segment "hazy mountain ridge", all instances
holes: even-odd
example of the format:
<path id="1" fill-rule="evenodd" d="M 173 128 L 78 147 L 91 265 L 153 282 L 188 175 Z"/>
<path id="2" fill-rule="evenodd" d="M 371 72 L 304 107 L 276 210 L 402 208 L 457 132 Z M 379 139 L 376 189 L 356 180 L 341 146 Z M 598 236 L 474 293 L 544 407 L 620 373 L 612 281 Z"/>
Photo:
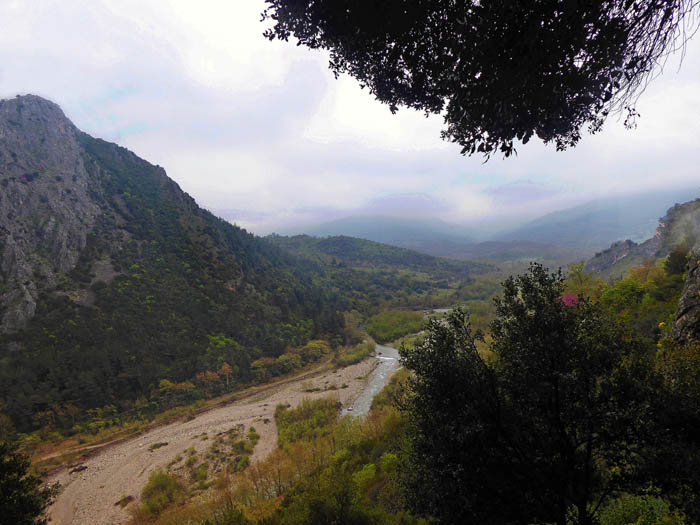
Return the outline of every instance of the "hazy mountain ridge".
<path id="1" fill-rule="evenodd" d="M 488 272 L 495 269 L 490 265 L 468 261 L 460 261 L 434 256 L 416 251 L 370 240 L 348 236 L 313 237 L 308 235 L 287 236 L 271 235 L 266 238 L 272 242 L 298 255 L 321 257 L 326 262 L 331 258 L 336 258 L 352 266 L 378 266 L 385 265 L 410 268 L 417 270 L 447 270 L 453 272 L 462 272 L 466 275 Z"/>
<path id="2" fill-rule="evenodd" d="M 375 214 L 342 218 L 310 226 L 293 228 L 281 233 L 290 236 L 304 234 L 319 237 L 328 237 L 345 236 L 366 239 L 377 242 L 397 246 L 408 249 L 418 249 L 425 238 L 434 238 L 462 243 L 473 243 L 473 234 L 466 228 L 460 225 L 447 223 L 436 219 L 415 219 L 390 215 Z"/>
<path id="3" fill-rule="evenodd" d="M 700 200 L 695 200 L 681 204 L 677 204 L 668 209 L 664 217 L 658 220 L 658 225 L 652 237 L 639 244 L 629 239 L 613 243 L 609 248 L 598 253 L 592 258 L 586 262 L 585 268 L 588 272 L 614 278 L 621 278 L 632 267 L 641 264 L 647 260 L 664 257 L 677 247 L 682 246 L 688 251 L 700 252 Z"/>
<path id="4" fill-rule="evenodd" d="M 687 201 L 692 195 L 690 189 L 682 189 L 606 198 L 547 214 L 516 229 L 498 235 L 497 239 L 505 241 L 526 239 L 532 241 L 549 243 L 560 246 L 571 247 L 581 252 L 593 253 L 602 249 L 619 240 L 628 239 L 640 242 L 652 235 L 657 223 L 657 219 L 667 208 L 675 203 Z"/>
<path id="5" fill-rule="evenodd" d="M 458 259 L 480 259 L 498 261 L 521 259 L 536 259 L 549 262 L 554 265 L 587 258 L 616 241 L 628 238 L 639 242 L 653 234 L 658 218 L 673 203 L 686 201 L 691 190 L 679 189 L 620 197 L 606 198 L 544 215 L 519 227 L 497 233 L 487 233 L 477 227 L 446 223 L 436 219 L 416 219 L 386 215 L 373 215 L 348 217 L 310 226 L 290 229 L 289 234 L 306 234 L 318 237 L 348 236 L 366 239 L 442 257 Z"/>

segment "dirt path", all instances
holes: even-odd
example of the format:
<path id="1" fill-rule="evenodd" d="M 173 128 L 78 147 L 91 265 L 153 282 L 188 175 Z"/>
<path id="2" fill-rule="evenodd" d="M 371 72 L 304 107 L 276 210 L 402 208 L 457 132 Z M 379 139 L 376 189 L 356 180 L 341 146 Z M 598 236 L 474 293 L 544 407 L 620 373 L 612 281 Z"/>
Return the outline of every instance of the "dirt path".
<path id="1" fill-rule="evenodd" d="M 186 422 L 175 422 L 155 428 L 131 439 L 111 444 L 82 463 L 84 470 L 72 473 L 66 468 L 54 474 L 49 481 L 59 481 L 63 489 L 50 510 L 51 523 L 59 525 L 80 524 L 104 524 L 125 523 L 130 517 L 128 511 L 115 504 L 124 496 L 133 496 L 137 500 L 150 472 L 166 465 L 178 454 L 191 446 L 202 454 L 211 443 L 201 438 L 203 433 L 213 436 L 229 430 L 239 424 L 254 426 L 260 438 L 251 461 L 262 459 L 276 446 L 277 433 L 273 415 L 277 404 L 286 403 L 296 407 L 303 398 L 314 398 L 334 396 L 345 406 L 350 405 L 363 389 L 367 375 L 377 363 L 373 358 L 343 369 L 309 372 L 280 383 L 252 390 L 248 396 L 227 406 L 215 407 Z M 151 444 L 167 442 L 167 446 L 149 450 Z M 316 392 L 302 392 L 304 387 L 321 388 Z M 329 389 L 334 384 L 337 390 Z"/>

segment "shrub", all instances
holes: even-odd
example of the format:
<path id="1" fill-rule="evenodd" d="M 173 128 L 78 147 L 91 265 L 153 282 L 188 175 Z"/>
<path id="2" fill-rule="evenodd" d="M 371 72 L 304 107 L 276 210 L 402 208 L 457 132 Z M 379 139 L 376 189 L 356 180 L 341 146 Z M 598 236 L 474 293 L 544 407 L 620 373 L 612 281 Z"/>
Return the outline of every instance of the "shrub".
<path id="1" fill-rule="evenodd" d="M 162 471 L 156 471 L 151 473 L 141 495 L 142 505 L 142 509 L 147 513 L 153 516 L 160 514 L 163 510 L 176 501 L 183 491 L 182 485 L 176 476 Z"/>
<path id="2" fill-rule="evenodd" d="M 339 366 L 344 367 L 360 362 L 367 358 L 375 351 L 376 345 L 373 341 L 369 341 L 357 345 L 353 348 L 346 351 L 337 356 L 336 362 Z"/>
<path id="3" fill-rule="evenodd" d="M 425 321 L 422 313 L 403 310 L 386 310 L 370 318 L 367 323 L 367 329 L 371 336 L 380 344 L 395 340 L 402 336 L 413 333 L 418 332 L 424 328 Z"/>
<path id="4" fill-rule="evenodd" d="M 312 440 L 328 433 L 332 424 L 336 421 L 339 409 L 337 401 L 329 398 L 313 400 L 304 399 L 296 409 L 290 409 L 285 405 L 277 405 L 275 416 L 278 428 L 278 440 L 281 448 L 282 447 L 301 440 Z"/>
<path id="5" fill-rule="evenodd" d="M 630 524 L 639 525 L 681 525 L 686 521 L 671 511 L 669 504 L 661 498 L 648 495 L 638 496 L 624 495 L 608 504 L 599 514 L 600 525 L 626 525 Z"/>

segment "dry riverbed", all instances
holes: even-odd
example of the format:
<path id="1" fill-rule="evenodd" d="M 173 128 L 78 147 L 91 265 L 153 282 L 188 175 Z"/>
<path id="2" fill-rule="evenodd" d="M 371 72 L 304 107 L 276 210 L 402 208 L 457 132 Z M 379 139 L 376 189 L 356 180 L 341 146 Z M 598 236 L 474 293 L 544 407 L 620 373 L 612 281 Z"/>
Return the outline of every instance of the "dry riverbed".
<path id="1" fill-rule="evenodd" d="M 345 407 L 352 405 L 365 386 L 368 375 L 377 364 L 377 359 L 369 358 L 362 362 L 342 369 L 322 369 L 315 373 L 305 373 L 294 379 L 264 388 L 229 405 L 217 407 L 200 414 L 190 421 L 172 423 L 155 428 L 135 437 L 106 447 L 81 463 L 78 467 L 66 468 L 54 474 L 49 481 L 61 483 L 61 492 L 50 510 L 51 523 L 59 525 L 80 524 L 110 524 L 127 522 L 130 518 L 128 507 L 139 504 L 138 500 L 142 489 L 152 471 L 166 466 L 180 453 L 192 446 L 199 453 L 204 453 L 210 444 L 209 439 L 230 430 L 238 425 L 245 425 L 246 432 L 252 425 L 260 436 L 251 461 L 260 461 L 276 447 L 277 433 L 274 417 L 275 406 L 286 402 L 294 408 L 305 398 L 335 397 Z M 131 495 L 135 500 L 124 508 L 116 503 L 120 500 Z"/>

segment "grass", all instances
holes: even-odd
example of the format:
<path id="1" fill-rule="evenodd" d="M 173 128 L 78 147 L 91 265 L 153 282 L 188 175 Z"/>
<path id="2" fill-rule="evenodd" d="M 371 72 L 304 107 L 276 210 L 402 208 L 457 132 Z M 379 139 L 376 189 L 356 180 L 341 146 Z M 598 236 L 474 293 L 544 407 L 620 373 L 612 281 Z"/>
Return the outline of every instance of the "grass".
<path id="1" fill-rule="evenodd" d="M 416 312 L 405 310 L 386 310 L 368 319 L 367 324 L 367 330 L 377 342 L 381 344 L 393 341 L 405 335 L 418 332 L 422 330 L 425 324 L 424 315 L 420 312 Z"/>
<path id="2" fill-rule="evenodd" d="M 336 356 L 335 361 L 339 366 L 344 367 L 361 362 L 372 354 L 376 348 L 376 344 L 370 340 L 359 344 L 352 348 L 342 352 Z"/>

